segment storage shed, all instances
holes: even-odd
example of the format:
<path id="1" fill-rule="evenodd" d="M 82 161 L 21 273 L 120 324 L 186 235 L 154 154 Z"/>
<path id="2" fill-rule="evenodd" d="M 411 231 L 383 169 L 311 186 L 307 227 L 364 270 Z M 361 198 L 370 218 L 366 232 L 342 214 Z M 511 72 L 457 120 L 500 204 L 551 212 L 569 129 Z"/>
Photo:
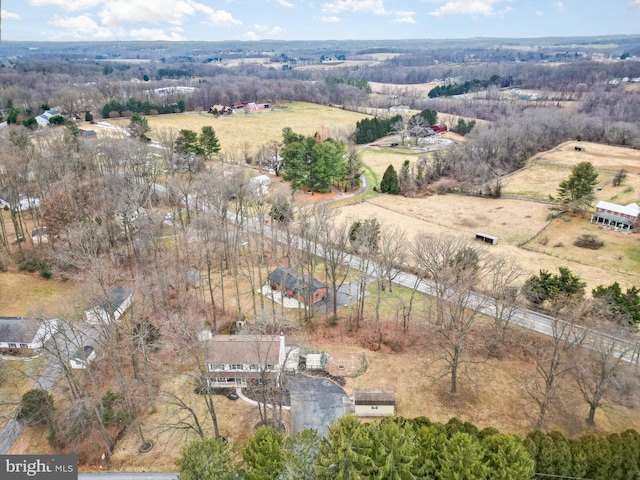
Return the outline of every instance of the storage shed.
<path id="1" fill-rule="evenodd" d="M 496 245 L 498 242 L 498 237 L 483 233 L 476 233 L 476 234 L 475 238 L 482 241 L 486 243 L 491 243 L 489 244 Z"/>
<path id="2" fill-rule="evenodd" d="M 355 389 L 353 397 L 355 415 L 366 417 L 378 417 L 395 415 L 395 394 L 393 390 L 387 389 Z"/>

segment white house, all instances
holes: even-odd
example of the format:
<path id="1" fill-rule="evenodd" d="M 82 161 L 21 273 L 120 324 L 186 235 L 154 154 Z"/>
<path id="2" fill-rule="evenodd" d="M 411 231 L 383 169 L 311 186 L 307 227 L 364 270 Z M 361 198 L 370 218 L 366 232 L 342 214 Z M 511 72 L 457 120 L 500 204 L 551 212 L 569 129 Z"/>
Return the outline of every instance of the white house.
<path id="1" fill-rule="evenodd" d="M 637 224 L 640 213 L 640 207 L 635 203 L 631 203 L 627 205 L 620 205 L 604 201 L 599 201 L 596 206 L 596 210 L 591 217 L 590 222 L 599 224 L 614 229 L 628 232 Z"/>
<path id="2" fill-rule="evenodd" d="M 243 387 L 253 383 L 259 383 L 265 381 L 273 381 L 278 382 L 281 374 L 285 371 L 295 371 L 297 367 L 299 350 L 292 346 L 286 346 L 284 334 L 276 335 L 251 335 L 239 334 L 237 335 L 215 335 L 208 343 L 207 363 L 209 372 L 208 385 L 212 387 Z"/>
<path id="3" fill-rule="evenodd" d="M 0 352 L 33 353 L 41 349 L 46 342 L 58 331 L 58 319 L 43 320 L 20 317 L 0 317 Z"/>
<path id="4" fill-rule="evenodd" d="M 129 290 L 121 286 L 117 286 L 110 290 L 108 300 L 101 304 L 93 307 L 85 311 L 85 316 L 88 323 L 94 325 L 102 323 L 110 323 L 119 319 L 132 303 L 133 295 Z"/>
<path id="5" fill-rule="evenodd" d="M 46 111 L 42 114 L 36 117 L 36 120 L 39 126 L 44 127 L 48 126 L 50 118 L 57 115 L 61 115 L 59 110 L 54 108 Z"/>
<path id="6" fill-rule="evenodd" d="M 270 177 L 263 175 L 256 176 L 249 179 L 249 185 L 252 192 L 257 196 L 261 198 L 267 195 L 269 191 L 270 183 Z"/>
<path id="7" fill-rule="evenodd" d="M 85 369 L 95 360 L 96 354 L 94 347 L 87 345 L 83 347 L 78 349 L 70 359 L 70 364 L 71 368 L 76 369 Z"/>

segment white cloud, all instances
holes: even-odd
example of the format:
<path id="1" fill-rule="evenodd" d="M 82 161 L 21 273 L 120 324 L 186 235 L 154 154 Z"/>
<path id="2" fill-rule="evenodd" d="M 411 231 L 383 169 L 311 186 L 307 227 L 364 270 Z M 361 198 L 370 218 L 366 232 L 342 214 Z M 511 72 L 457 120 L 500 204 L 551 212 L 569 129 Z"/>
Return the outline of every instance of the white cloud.
<path id="1" fill-rule="evenodd" d="M 628 6 L 629 10 L 630 9 L 640 8 L 640 0 L 633 0 Z"/>
<path id="2" fill-rule="evenodd" d="M 276 0 L 277 3 L 284 7 L 289 7 L 287 8 L 294 7 L 295 5 L 291 3 L 286 1 L 287 0 Z"/>
<path id="3" fill-rule="evenodd" d="M 413 19 L 416 14 L 416 12 L 408 11 L 396 11 L 393 13 L 397 16 L 396 17 L 394 21 L 396 23 L 400 23 L 415 24 L 417 20 Z"/>
<path id="4" fill-rule="evenodd" d="M 129 31 L 128 34 L 132 39 L 144 41 L 183 41 L 187 39 L 180 34 L 181 29 L 174 29 L 171 33 L 167 34 L 163 29 L 154 29 L 143 28 L 139 29 L 134 29 Z"/>
<path id="5" fill-rule="evenodd" d="M 562 11 L 564 10 L 564 4 L 562 1 L 558 1 L 552 4 L 557 10 Z"/>
<path id="6" fill-rule="evenodd" d="M 260 24 L 253 24 L 250 31 L 246 32 L 243 36 L 246 40 L 258 40 L 268 38 L 275 38 L 282 35 L 284 33 L 284 29 L 278 26 L 271 27 L 271 29 L 268 25 Z"/>
<path id="7" fill-rule="evenodd" d="M 500 3 L 505 0 L 439 0 L 439 3 L 445 2 L 446 3 L 430 13 L 430 15 L 438 17 L 450 17 L 460 15 L 483 16 L 491 16 L 495 14 L 494 5 Z M 508 9 L 504 11 L 509 11 Z"/>
<path id="8" fill-rule="evenodd" d="M 336 0 L 329 3 L 325 3 L 322 8 L 322 11 L 334 13 L 347 12 L 357 12 L 372 13 L 378 15 L 382 15 L 387 13 L 384 4 L 384 0 Z"/>
<path id="9" fill-rule="evenodd" d="M 537 16 L 544 16 L 544 11 L 539 10 L 535 12 Z"/>
<path id="10" fill-rule="evenodd" d="M 113 35 L 110 29 L 99 26 L 93 19 L 86 15 L 67 17 L 62 17 L 56 15 L 48 22 L 56 27 L 69 31 L 60 34 L 63 35 L 67 33 L 75 37 L 83 37 L 86 39 L 104 39 L 111 38 Z"/>
<path id="11" fill-rule="evenodd" d="M 232 14 L 224 10 L 215 10 L 208 14 L 208 23 L 218 26 L 233 26 L 242 25 L 241 21 L 234 18 Z"/>
<path id="12" fill-rule="evenodd" d="M 100 0 L 28 0 L 28 3 L 33 6 L 56 7 L 71 11 L 80 10 L 86 10 L 92 7 L 104 3 Z"/>
<path id="13" fill-rule="evenodd" d="M 6 11 L 7 10 L 0 10 L 0 14 L 2 19 L 7 20 L 9 19 L 14 20 L 22 20 L 22 17 L 18 14 Z"/>
<path id="14" fill-rule="evenodd" d="M 326 23 L 340 23 L 341 21 L 341 19 L 339 17 L 335 16 L 322 16 L 324 17 L 320 17 L 320 21 Z"/>
<path id="15" fill-rule="evenodd" d="M 124 23 L 138 23 L 142 22 L 151 23 L 165 22 L 175 25 L 182 25 L 186 17 L 201 14 L 205 16 L 208 23 L 219 26 L 230 25 L 242 25 L 241 21 L 233 18 L 232 14 L 224 10 L 216 10 L 204 4 L 190 0 L 141 0 L 137 1 L 125 0 L 112 0 L 101 9 L 99 15 L 104 25 L 111 26 L 118 26 Z"/>

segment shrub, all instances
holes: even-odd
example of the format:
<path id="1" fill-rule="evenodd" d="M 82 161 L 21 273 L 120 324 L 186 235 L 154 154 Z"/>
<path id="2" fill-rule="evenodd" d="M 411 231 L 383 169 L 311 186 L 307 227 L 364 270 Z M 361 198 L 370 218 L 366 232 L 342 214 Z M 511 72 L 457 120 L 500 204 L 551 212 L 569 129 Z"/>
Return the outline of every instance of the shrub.
<path id="1" fill-rule="evenodd" d="M 578 247 L 591 249 L 596 250 L 602 248 L 604 245 L 604 241 L 599 240 L 595 235 L 589 234 L 583 234 L 576 239 L 573 244 Z"/>
<path id="2" fill-rule="evenodd" d="M 108 113 L 108 117 L 111 118 L 116 118 L 120 117 L 120 113 L 117 111 L 111 111 Z"/>

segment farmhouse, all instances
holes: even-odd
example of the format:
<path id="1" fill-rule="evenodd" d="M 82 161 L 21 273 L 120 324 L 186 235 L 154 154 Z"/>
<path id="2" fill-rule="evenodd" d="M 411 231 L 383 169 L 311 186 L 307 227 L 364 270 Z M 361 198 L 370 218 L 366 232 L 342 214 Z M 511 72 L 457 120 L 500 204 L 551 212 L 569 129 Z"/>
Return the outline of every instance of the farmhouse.
<path id="1" fill-rule="evenodd" d="M 640 207 L 635 203 L 631 203 L 627 205 L 620 205 L 603 201 L 599 201 L 596 206 L 596 210 L 591 216 L 590 222 L 603 225 L 607 228 L 629 232 L 637 224 L 640 213 Z"/>
<path id="2" fill-rule="evenodd" d="M 0 317 L 0 353 L 11 353 L 30 354 L 34 353 L 42 348 L 45 342 L 49 340 L 58 329 L 58 320 L 54 319 L 42 321 L 37 319 L 20 317 Z"/>
<path id="3" fill-rule="evenodd" d="M 299 347 L 285 345 L 285 334 L 275 335 L 240 335 L 216 335 L 208 341 L 207 352 L 207 365 L 209 376 L 207 382 L 209 387 L 244 387 L 252 383 L 261 383 L 265 381 L 279 381 L 280 375 L 284 372 L 296 372 L 298 365 Z"/>
<path id="4" fill-rule="evenodd" d="M 49 125 L 49 120 L 54 116 L 62 114 L 59 110 L 54 108 L 46 111 L 42 114 L 37 116 L 36 119 L 37 124 L 41 127 L 45 127 Z"/>
<path id="5" fill-rule="evenodd" d="M 70 359 L 70 364 L 71 368 L 76 369 L 85 369 L 92 363 L 96 356 L 95 350 L 92 346 L 86 345 L 83 347 L 78 349 Z"/>
<path id="6" fill-rule="evenodd" d="M 315 303 L 326 298 L 328 291 L 328 287 L 316 279 L 308 275 L 302 275 L 291 269 L 280 267 L 270 273 L 268 277 L 269 284 L 272 289 L 282 291 L 284 295 L 298 300 L 308 305 Z"/>
<path id="7" fill-rule="evenodd" d="M 395 395 L 393 390 L 387 389 L 356 389 L 353 396 L 354 412 L 356 416 L 373 417 L 377 417 L 395 415 Z"/>
<path id="8" fill-rule="evenodd" d="M 93 307 L 85 311 L 85 316 L 88 323 L 93 325 L 102 324 L 107 324 L 118 320 L 131 304 L 133 295 L 129 290 L 121 286 L 117 286 L 110 290 L 108 300 L 99 305 Z"/>

